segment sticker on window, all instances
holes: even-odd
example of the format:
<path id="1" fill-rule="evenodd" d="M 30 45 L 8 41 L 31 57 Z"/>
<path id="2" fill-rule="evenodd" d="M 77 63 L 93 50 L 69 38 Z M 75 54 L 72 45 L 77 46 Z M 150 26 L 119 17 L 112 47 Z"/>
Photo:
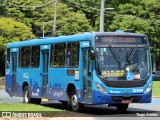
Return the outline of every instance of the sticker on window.
<path id="1" fill-rule="evenodd" d="M 112 70 L 110 71 L 104 71 L 102 72 L 102 76 L 107 77 L 124 77 L 125 75 L 125 71 L 123 70 Z"/>
<path id="2" fill-rule="evenodd" d="M 129 80 L 134 80 L 133 72 L 126 72 L 126 79 Z"/>

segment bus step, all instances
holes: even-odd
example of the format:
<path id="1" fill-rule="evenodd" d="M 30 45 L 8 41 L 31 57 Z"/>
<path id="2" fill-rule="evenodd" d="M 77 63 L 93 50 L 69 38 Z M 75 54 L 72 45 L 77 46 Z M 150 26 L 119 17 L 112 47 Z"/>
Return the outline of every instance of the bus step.
<path id="1" fill-rule="evenodd" d="M 48 99 L 46 98 L 42 98 L 41 101 L 44 102 L 48 102 Z"/>

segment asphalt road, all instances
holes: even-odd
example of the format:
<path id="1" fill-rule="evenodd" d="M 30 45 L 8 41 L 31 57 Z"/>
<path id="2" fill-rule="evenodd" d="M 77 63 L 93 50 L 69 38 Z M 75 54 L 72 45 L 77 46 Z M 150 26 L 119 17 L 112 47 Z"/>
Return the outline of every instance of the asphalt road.
<path id="1" fill-rule="evenodd" d="M 83 113 L 78 113 L 70 112 L 69 116 L 72 117 L 72 116 L 74 117 L 78 116 L 79 117 L 108 117 L 114 117 L 118 118 L 123 117 L 148 117 L 153 119 L 154 116 L 155 118 L 155 120 L 158 120 L 160 117 L 160 98 L 153 98 L 152 101 L 152 103 L 144 104 L 134 104 L 134 103 L 129 105 L 129 107 L 126 112 L 122 113 L 122 112 L 117 111 L 115 107 L 108 107 L 108 105 L 94 105 L 96 106 L 91 105 L 87 105 Z M 0 89 L 0 103 L 22 103 L 22 97 L 11 97 L 2 89 Z M 54 101 L 50 101 L 47 103 L 42 103 L 43 106 L 51 107 L 60 109 L 62 108 L 62 104 L 60 102 Z M 59 120 L 58 118 L 57 120 Z M 72 120 L 74 120 L 73 118 Z M 147 120 L 146 118 L 145 120 Z"/>

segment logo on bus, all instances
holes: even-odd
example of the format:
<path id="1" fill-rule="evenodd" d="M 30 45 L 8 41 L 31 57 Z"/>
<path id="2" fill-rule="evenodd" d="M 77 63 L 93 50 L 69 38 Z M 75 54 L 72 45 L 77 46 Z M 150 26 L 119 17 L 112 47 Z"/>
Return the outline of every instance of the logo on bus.
<path id="1" fill-rule="evenodd" d="M 121 91 L 117 91 L 116 89 L 116 91 L 112 90 L 110 90 L 110 93 L 121 93 Z"/>
<path id="2" fill-rule="evenodd" d="M 23 78 L 29 78 L 28 72 L 24 73 L 23 74 Z"/>

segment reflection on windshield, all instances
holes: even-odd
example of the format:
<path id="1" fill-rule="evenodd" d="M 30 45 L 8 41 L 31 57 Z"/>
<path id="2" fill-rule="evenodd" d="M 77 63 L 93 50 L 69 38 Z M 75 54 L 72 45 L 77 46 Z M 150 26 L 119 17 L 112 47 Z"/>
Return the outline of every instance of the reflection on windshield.
<path id="1" fill-rule="evenodd" d="M 109 47 L 101 48 L 96 48 L 97 72 L 98 75 L 103 78 L 107 80 L 141 80 L 146 78 L 149 74 L 149 63 L 148 48 L 140 48 L 135 46 L 135 47 L 128 48 L 124 47 L 119 48 L 110 46 Z"/>

